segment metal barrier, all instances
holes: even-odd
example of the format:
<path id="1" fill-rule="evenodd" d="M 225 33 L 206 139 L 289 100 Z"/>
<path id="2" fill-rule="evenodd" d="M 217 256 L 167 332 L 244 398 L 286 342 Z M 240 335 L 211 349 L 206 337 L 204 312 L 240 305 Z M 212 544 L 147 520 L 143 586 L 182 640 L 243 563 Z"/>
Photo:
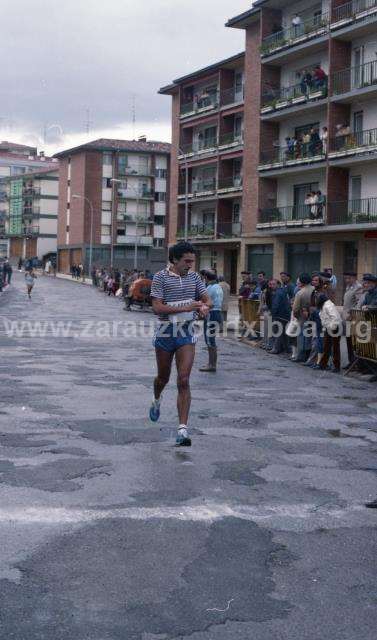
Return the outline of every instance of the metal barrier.
<path id="1" fill-rule="evenodd" d="M 351 326 L 351 333 L 354 352 L 357 359 L 367 360 L 377 364 L 377 309 L 365 311 L 361 310 L 351 310 L 350 314 Z M 361 341 L 358 335 L 357 326 L 361 323 L 370 323 L 371 327 L 371 332 L 369 342 Z"/>
<path id="2" fill-rule="evenodd" d="M 260 300 L 252 300 L 241 298 L 239 298 L 240 329 L 246 329 L 246 325 L 252 328 L 254 332 L 260 333 L 260 315 L 259 311 L 260 305 Z"/>

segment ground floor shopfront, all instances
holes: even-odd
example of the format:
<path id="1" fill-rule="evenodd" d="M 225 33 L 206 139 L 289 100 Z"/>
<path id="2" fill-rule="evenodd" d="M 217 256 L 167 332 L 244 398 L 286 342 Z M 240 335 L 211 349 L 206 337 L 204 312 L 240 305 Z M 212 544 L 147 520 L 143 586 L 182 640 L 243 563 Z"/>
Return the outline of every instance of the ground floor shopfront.
<path id="1" fill-rule="evenodd" d="M 206 269 L 215 269 L 219 275 L 223 276 L 230 285 L 232 294 L 237 292 L 239 284 L 239 278 L 241 269 L 241 240 L 239 241 L 232 241 L 228 243 L 218 243 L 214 242 L 210 244 L 192 242 L 197 252 L 197 270 Z"/>
<path id="2" fill-rule="evenodd" d="M 11 261 L 14 263 L 20 259 L 25 260 L 31 258 L 38 258 L 39 260 L 43 260 L 44 256 L 56 252 L 56 235 L 50 234 L 40 234 L 34 237 L 22 236 L 9 238 L 7 242 L 7 254 Z"/>

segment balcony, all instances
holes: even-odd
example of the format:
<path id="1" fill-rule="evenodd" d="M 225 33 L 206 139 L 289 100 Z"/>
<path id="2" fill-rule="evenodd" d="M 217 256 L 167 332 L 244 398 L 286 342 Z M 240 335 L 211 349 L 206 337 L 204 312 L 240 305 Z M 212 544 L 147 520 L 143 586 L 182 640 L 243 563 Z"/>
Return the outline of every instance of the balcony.
<path id="1" fill-rule="evenodd" d="M 232 193 L 235 191 L 242 191 L 242 176 L 231 176 L 229 177 L 223 177 L 219 179 L 218 190 L 217 190 L 219 195 L 222 194 Z"/>
<path id="2" fill-rule="evenodd" d="M 263 93 L 262 98 L 261 115 L 263 115 L 283 110 L 287 108 L 310 103 L 314 103 L 317 101 L 327 97 L 327 82 L 322 86 L 312 87 L 308 89 L 302 84 L 297 84 L 277 89 L 271 89 Z"/>
<path id="3" fill-rule="evenodd" d="M 188 231 L 188 238 L 193 239 L 214 239 L 215 235 L 215 229 L 213 225 L 205 225 L 201 224 L 199 225 L 193 225 L 189 226 Z M 177 238 L 183 238 L 185 234 L 184 229 L 178 229 L 177 232 Z"/>
<path id="4" fill-rule="evenodd" d="M 118 171 L 119 176 L 147 176 L 151 175 L 151 171 L 150 166 L 144 165 L 136 165 L 134 166 L 119 166 Z"/>
<path id="5" fill-rule="evenodd" d="M 25 216 L 32 217 L 30 218 L 36 217 L 40 215 L 40 207 L 38 206 L 24 206 L 23 211 L 23 215 Z"/>
<path id="6" fill-rule="evenodd" d="M 218 221 L 216 230 L 214 225 L 191 225 L 188 230 L 188 239 L 205 240 L 227 240 L 241 237 L 242 227 L 241 222 L 224 222 Z M 177 229 L 177 239 L 180 239 L 184 237 L 184 229 Z"/>
<path id="7" fill-rule="evenodd" d="M 272 229 L 291 229 L 299 227 L 312 227 L 338 225 L 354 225 L 377 224 L 377 197 L 370 198 L 344 201 L 340 201 L 320 204 L 308 205 L 303 204 L 284 207 L 265 208 L 259 211 L 257 229 L 261 230 Z"/>
<path id="8" fill-rule="evenodd" d="M 200 96 L 196 96 L 193 101 L 186 102 L 182 102 L 180 110 L 180 117 L 184 118 L 201 114 L 217 109 L 219 106 L 219 93 L 217 92 L 213 94 L 203 94 L 199 97 Z"/>
<path id="9" fill-rule="evenodd" d="M 366 21 L 371 17 L 376 17 L 377 13 L 377 0 L 353 0 L 334 8 L 331 24 L 331 28 L 334 29 L 341 28 L 360 21 Z"/>
<path id="10" fill-rule="evenodd" d="M 125 214 L 122 218 L 118 218 L 118 221 L 123 221 L 129 223 L 136 223 L 141 226 L 148 224 L 153 224 L 154 222 L 153 218 L 143 215 L 139 214 L 135 215 L 131 215 Z"/>
<path id="11" fill-rule="evenodd" d="M 333 73 L 332 92 L 334 97 L 343 94 L 347 94 L 351 92 L 356 92 L 356 95 L 362 91 L 371 87 L 376 88 L 377 86 L 377 61 L 373 61 L 354 67 L 345 69 L 334 74 Z"/>
<path id="12" fill-rule="evenodd" d="M 154 199 L 154 190 L 149 188 L 137 189 L 126 188 L 124 189 L 118 189 L 117 191 L 118 199 L 122 200 L 125 199 Z"/>
<path id="13" fill-rule="evenodd" d="M 153 237 L 148 235 L 149 236 L 124 235 L 126 236 L 117 236 L 117 244 L 131 245 L 146 246 L 151 246 L 153 243 Z"/>
<path id="14" fill-rule="evenodd" d="M 260 49 L 260 53 L 262 58 L 273 54 L 299 44 L 304 43 L 316 37 L 323 35 L 328 32 L 329 22 L 329 16 L 326 12 L 319 16 L 313 16 L 307 19 L 303 20 L 301 24 L 296 26 L 292 26 L 272 34 L 263 39 Z"/>
<path id="15" fill-rule="evenodd" d="M 23 190 L 23 196 L 27 197 L 31 197 L 38 196 L 41 194 L 41 188 L 39 187 L 24 187 Z"/>
<path id="16" fill-rule="evenodd" d="M 243 133 L 241 132 L 238 133 L 234 132 L 231 132 L 220 135 L 218 145 L 219 151 L 229 148 L 233 147 L 237 147 L 243 144 Z"/>
<path id="17" fill-rule="evenodd" d="M 205 153 L 216 150 L 218 145 L 217 138 L 212 137 L 207 139 L 201 139 L 193 141 L 193 142 L 181 145 L 180 150 L 184 156 L 188 156 L 193 155 Z M 179 157 L 183 157 L 180 153 Z"/>
<path id="18" fill-rule="evenodd" d="M 333 225 L 344 225 L 377 224 L 377 197 L 373 197 L 369 198 L 359 199 L 329 203 L 328 220 L 328 224 Z"/>
<path id="19" fill-rule="evenodd" d="M 6 235 L 10 237 L 34 237 L 39 235 L 39 226 L 22 226 L 20 231 L 15 232 L 11 231 L 7 231 Z"/>
<path id="20" fill-rule="evenodd" d="M 240 89 L 233 87 L 229 89 L 223 90 L 220 97 L 220 107 L 224 107 L 236 104 L 241 104 L 244 100 L 244 88 L 243 85 Z"/>
<path id="21" fill-rule="evenodd" d="M 335 159 L 346 158 L 356 156 L 361 156 L 369 160 L 371 153 L 374 158 L 377 150 L 377 129 L 372 129 L 370 130 L 361 131 L 343 135 L 337 136 L 330 140 L 330 144 L 329 159 Z"/>
<path id="22" fill-rule="evenodd" d="M 292 227 L 313 226 L 323 225 L 325 223 L 326 203 L 317 203 L 312 205 L 308 205 L 304 204 L 281 207 L 266 208 L 259 210 L 257 229 L 280 228 Z"/>
<path id="23" fill-rule="evenodd" d="M 276 169 L 281 169 L 296 166 L 308 165 L 325 160 L 325 155 L 322 147 L 322 143 L 298 143 L 294 146 L 276 147 L 271 153 L 263 152 L 261 154 L 260 163 L 258 167 L 259 171 L 264 171 Z"/>

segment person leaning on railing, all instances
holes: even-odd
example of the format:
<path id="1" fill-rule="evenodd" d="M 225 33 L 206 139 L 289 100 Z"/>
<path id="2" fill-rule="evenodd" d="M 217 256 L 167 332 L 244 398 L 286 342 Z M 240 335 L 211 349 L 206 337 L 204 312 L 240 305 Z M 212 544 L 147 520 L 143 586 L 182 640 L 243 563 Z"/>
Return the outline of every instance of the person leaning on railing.
<path id="1" fill-rule="evenodd" d="M 361 309 L 366 310 L 377 309 L 377 276 L 369 273 L 365 273 L 363 277 L 363 284 L 366 290 L 366 292 L 361 301 Z"/>

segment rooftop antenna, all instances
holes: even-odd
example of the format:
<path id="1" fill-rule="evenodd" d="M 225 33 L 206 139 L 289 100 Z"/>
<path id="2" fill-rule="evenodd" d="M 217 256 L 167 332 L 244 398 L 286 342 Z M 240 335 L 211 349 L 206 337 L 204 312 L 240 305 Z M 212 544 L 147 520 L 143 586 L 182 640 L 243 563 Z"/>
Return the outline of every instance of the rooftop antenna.
<path id="1" fill-rule="evenodd" d="M 89 135 L 92 123 L 93 124 L 91 120 L 90 119 L 90 110 L 88 107 L 86 110 L 86 119 L 84 124 L 85 128 L 85 131 L 87 135 L 88 137 Z"/>
<path id="2" fill-rule="evenodd" d="M 134 93 L 132 96 L 132 136 L 133 140 L 135 140 L 135 136 L 136 118 L 136 96 Z"/>

